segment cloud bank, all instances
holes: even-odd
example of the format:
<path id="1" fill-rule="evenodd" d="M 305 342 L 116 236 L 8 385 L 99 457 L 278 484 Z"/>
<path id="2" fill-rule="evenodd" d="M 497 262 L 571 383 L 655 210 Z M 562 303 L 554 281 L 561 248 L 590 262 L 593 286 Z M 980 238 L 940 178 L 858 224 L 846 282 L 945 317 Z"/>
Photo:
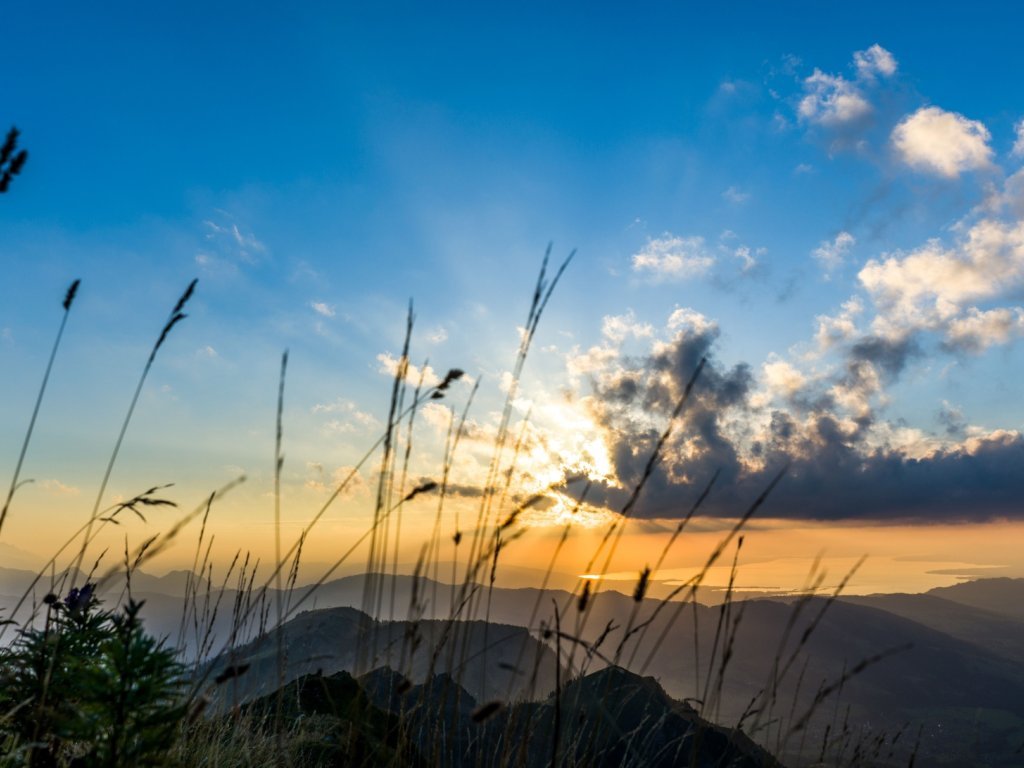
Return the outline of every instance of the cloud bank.
<path id="1" fill-rule="evenodd" d="M 600 347 L 573 356 L 576 372 L 586 374 L 592 391 L 584 403 L 603 435 L 612 464 L 613 481 L 593 485 L 587 501 L 613 509 L 621 508 L 643 471 L 670 414 L 702 357 L 709 360 L 634 512 L 641 518 L 681 517 L 717 471 L 720 478 L 703 511 L 716 516 L 738 516 L 782 467 L 789 467 L 786 477 L 773 493 L 764 513 L 773 517 L 804 519 L 928 520 L 979 519 L 1022 516 L 1024 441 L 1019 433 L 1002 430 L 987 432 L 962 425 L 937 436 L 885 420 L 879 406 L 880 396 L 921 353 L 916 343 L 863 335 L 843 343 L 839 363 L 824 373 L 806 373 L 788 361 L 773 356 L 758 370 L 743 362 L 727 367 L 716 358 L 719 325 L 690 310 L 677 310 L 641 356 L 624 354 L 617 339 L 608 336 Z"/>

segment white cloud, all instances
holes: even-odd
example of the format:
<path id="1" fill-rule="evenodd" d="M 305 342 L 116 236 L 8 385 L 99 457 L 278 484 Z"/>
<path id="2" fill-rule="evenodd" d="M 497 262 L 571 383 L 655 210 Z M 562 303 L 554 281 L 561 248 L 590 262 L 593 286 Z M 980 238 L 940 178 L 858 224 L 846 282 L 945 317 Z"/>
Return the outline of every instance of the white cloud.
<path id="1" fill-rule="evenodd" d="M 335 316 L 336 313 L 334 307 L 323 302 L 314 302 L 316 301 L 310 303 L 310 307 L 319 315 L 330 318 Z"/>
<path id="2" fill-rule="evenodd" d="M 992 151 L 989 145 L 990 133 L 980 121 L 971 120 L 959 114 L 943 110 L 937 107 L 923 107 L 901 121 L 894 129 L 891 136 L 893 146 L 903 161 L 912 168 L 950 178 L 954 178 L 967 171 L 985 168 L 991 164 Z"/>
<path id="3" fill-rule="evenodd" d="M 856 318 L 863 310 L 863 304 L 856 296 L 843 303 L 840 314 L 834 316 L 822 315 L 816 317 L 818 327 L 815 336 L 819 352 L 824 352 L 839 343 L 854 338 L 858 333 Z"/>
<path id="4" fill-rule="evenodd" d="M 826 272 L 831 272 L 841 266 L 845 255 L 856 242 L 855 237 L 847 231 L 840 231 L 832 241 L 823 241 L 813 253 L 814 257 L 819 261 Z"/>
<path id="5" fill-rule="evenodd" d="M 66 484 L 56 479 L 46 479 L 38 485 L 52 495 L 67 497 L 78 496 L 81 492 L 79 488 Z"/>
<path id="6" fill-rule="evenodd" d="M 878 260 L 872 259 L 859 273 L 860 282 L 872 296 L 881 311 L 875 321 L 876 332 L 892 336 L 919 329 L 937 329 L 955 320 L 971 302 L 995 297 L 1024 284 L 1024 222 L 1006 222 L 983 218 L 968 229 L 966 235 L 952 247 L 945 247 L 936 239 L 907 254 L 894 254 Z"/>
<path id="7" fill-rule="evenodd" d="M 340 398 L 330 403 L 319 403 L 314 405 L 312 409 L 312 413 L 342 413 L 350 416 L 356 421 L 365 426 L 374 426 L 379 422 L 370 414 L 359 410 L 353 401 Z"/>
<path id="8" fill-rule="evenodd" d="M 620 343 L 630 336 L 641 338 L 653 336 L 654 330 L 653 326 L 648 323 L 640 323 L 636 319 L 634 314 L 631 310 L 628 314 L 615 316 L 611 315 L 603 317 L 602 326 L 602 335 L 611 342 Z"/>
<path id="9" fill-rule="evenodd" d="M 339 466 L 328 476 L 323 465 L 318 462 L 307 462 L 307 469 L 308 475 L 304 485 L 307 489 L 319 493 L 332 493 L 341 488 L 340 498 L 345 499 L 350 499 L 357 496 L 366 496 L 369 492 L 369 487 L 357 468 L 350 466 Z"/>
<path id="10" fill-rule="evenodd" d="M 196 351 L 196 356 L 205 359 L 215 359 L 219 357 L 217 352 L 211 345 L 206 345 Z"/>
<path id="11" fill-rule="evenodd" d="M 894 75 L 897 69 L 897 61 L 891 53 L 876 43 L 863 51 L 854 52 L 854 61 L 859 77 L 865 79 L 880 75 L 888 77 Z"/>
<path id="12" fill-rule="evenodd" d="M 670 314 L 665 326 L 672 331 L 677 331 L 681 329 L 686 329 L 698 334 L 717 330 L 717 323 L 694 309 L 687 307 L 678 307 Z"/>
<path id="13" fill-rule="evenodd" d="M 575 382 L 581 378 L 591 376 L 611 365 L 620 356 L 617 347 L 606 345 L 591 346 L 585 353 L 580 351 L 578 347 L 574 347 L 566 356 L 566 367 L 569 375 Z"/>
<path id="14" fill-rule="evenodd" d="M 729 202 L 735 204 L 741 204 L 750 199 L 751 195 L 749 192 L 745 192 L 734 186 L 730 186 L 722 193 L 722 197 Z"/>
<path id="15" fill-rule="evenodd" d="M 798 112 L 800 119 L 829 127 L 835 127 L 855 121 L 871 113 L 871 105 L 856 85 L 839 75 L 831 75 L 815 69 L 812 75 L 804 80 L 804 89 L 807 93 L 799 103 Z"/>
<path id="16" fill-rule="evenodd" d="M 649 239 L 643 249 L 632 257 L 632 271 L 650 274 L 657 280 L 680 280 L 697 277 L 706 273 L 714 264 L 715 258 L 707 252 L 703 237 L 678 237 L 666 232 L 661 238 Z"/>
<path id="17" fill-rule="evenodd" d="M 424 387 L 432 387 L 441 383 L 441 379 L 433 368 L 428 365 L 422 369 L 410 363 L 406 366 L 405 381 L 415 387 L 420 381 L 422 375 L 422 382 Z M 389 353 L 382 353 L 376 356 L 380 365 L 378 372 L 393 378 L 399 373 L 400 360 Z M 464 382 L 468 377 L 463 377 Z"/>
<path id="18" fill-rule="evenodd" d="M 1012 149 L 1012 154 L 1016 157 L 1024 157 L 1024 117 L 1014 125 L 1015 135 L 1015 142 Z"/>
<path id="19" fill-rule="evenodd" d="M 853 65 L 856 70 L 856 77 L 852 80 L 838 74 L 830 74 L 815 68 L 813 72 L 803 83 L 805 94 L 799 103 L 797 111 L 799 119 L 806 122 L 834 128 L 854 123 L 870 114 L 874 108 L 863 91 L 874 83 L 879 76 L 890 77 L 897 71 L 897 62 L 894 56 L 877 43 L 864 50 L 853 53 Z"/>
<path id="20" fill-rule="evenodd" d="M 757 265 L 757 261 L 752 254 L 751 249 L 747 246 L 741 246 L 734 250 L 734 256 L 742 262 L 742 271 L 746 272 L 752 269 Z"/>
<path id="21" fill-rule="evenodd" d="M 360 410 L 353 401 L 339 398 L 332 402 L 315 404 L 311 410 L 313 414 L 327 414 L 335 417 L 328 420 L 324 425 L 325 430 L 331 433 L 349 434 L 373 429 L 379 426 L 379 421 L 371 414 Z"/>
<path id="22" fill-rule="evenodd" d="M 782 114 L 776 110 L 772 117 L 771 125 L 774 131 L 778 133 L 782 133 L 790 129 L 791 125 L 790 121 Z"/>
<path id="23" fill-rule="evenodd" d="M 454 417 L 453 411 L 447 406 L 437 402 L 432 401 L 425 404 L 420 410 L 420 414 L 425 423 L 436 429 L 439 434 L 444 434 L 448 429 L 451 424 Z"/>
<path id="24" fill-rule="evenodd" d="M 990 346 L 1007 343 L 1012 336 L 1024 332 L 1024 309 L 1019 307 L 1009 308 L 1000 308 L 984 311 L 971 307 L 965 316 L 957 318 L 950 323 L 946 336 L 947 342 L 952 346 L 972 352 L 980 352 Z"/>
<path id="25" fill-rule="evenodd" d="M 266 246 L 252 233 L 244 233 L 236 223 L 220 224 L 207 219 L 204 223 L 208 231 L 205 239 L 214 242 L 219 243 L 232 250 L 238 259 L 246 263 L 253 264 L 259 260 L 253 254 L 264 254 L 267 250 Z M 226 212 L 217 210 L 222 216 L 230 216 Z"/>
<path id="26" fill-rule="evenodd" d="M 438 326 L 437 328 L 429 332 L 426 337 L 428 342 L 434 344 L 440 344 L 448 339 L 448 331 L 442 326 Z"/>
<path id="27" fill-rule="evenodd" d="M 993 183 L 986 184 L 986 196 L 978 206 L 975 212 L 996 216 L 1006 213 L 1019 219 L 1024 217 L 1024 167 L 1004 179 L 1001 187 Z"/>
<path id="28" fill-rule="evenodd" d="M 265 250 L 265 245 L 252 234 L 245 235 L 241 232 L 236 224 L 232 224 L 231 229 L 231 234 L 236 242 L 240 247 L 255 250 L 261 252 Z"/>
<path id="29" fill-rule="evenodd" d="M 981 353 L 993 346 L 1005 345 L 1024 334 L 1024 307 L 1019 304 L 1024 285 L 1024 169 L 1004 180 L 1002 188 L 991 185 L 987 200 L 950 228 L 953 235 L 947 239 L 932 238 L 913 250 L 884 253 L 868 261 L 858 273 L 859 283 L 874 306 L 864 328 L 858 328 L 851 317 L 819 318 L 818 353 L 868 333 L 878 343 L 921 349 L 919 337 L 924 334 L 940 342 L 947 351 Z"/>
<path id="30" fill-rule="evenodd" d="M 772 395 L 776 394 L 786 397 L 791 397 L 801 390 L 807 382 L 806 377 L 790 363 L 776 357 L 771 357 L 762 367 L 765 384 Z"/>
<path id="31" fill-rule="evenodd" d="M 204 222 L 210 233 L 207 237 L 212 237 L 215 235 L 223 236 L 234 241 L 236 245 L 244 249 L 249 249 L 261 252 L 265 250 L 265 245 L 255 237 L 252 233 L 246 234 L 241 231 L 236 223 L 232 223 L 227 226 L 219 225 L 212 221 L 208 220 Z"/>

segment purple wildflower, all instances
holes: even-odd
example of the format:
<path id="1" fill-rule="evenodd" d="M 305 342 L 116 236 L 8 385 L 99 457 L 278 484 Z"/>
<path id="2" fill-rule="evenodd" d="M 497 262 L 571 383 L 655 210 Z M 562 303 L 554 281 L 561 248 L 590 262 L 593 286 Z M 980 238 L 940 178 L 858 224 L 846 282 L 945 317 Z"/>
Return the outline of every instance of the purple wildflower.
<path id="1" fill-rule="evenodd" d="M 76 615 L 87 609 L 92 603 L 95 589 L 95 585 L 88 583 L 81 588 L 72 588 L 64 600 L 64 604 L 66 608 L 72 615 Z"/>

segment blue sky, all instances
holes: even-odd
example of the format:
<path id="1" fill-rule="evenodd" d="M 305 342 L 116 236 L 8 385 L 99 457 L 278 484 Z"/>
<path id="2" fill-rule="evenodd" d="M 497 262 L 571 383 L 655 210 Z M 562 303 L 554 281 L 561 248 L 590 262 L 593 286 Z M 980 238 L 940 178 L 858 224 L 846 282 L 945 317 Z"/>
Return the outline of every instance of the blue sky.
<path id="1" fill-rule="evenodd" d="M 612 505 L 633 469 L 626 455 L 664 415 L 657 404 L 672 394 L 696 350 L 714 356 L 703 423 L 697 412 L 670 457 L 646 515 L 671 517 L 698 478 L 725 465 L 740 493 L 723 495 L 722 513 L 787 455 L 809 481 L 781 500 L 777 515 L 831 519 L 909 516 L 917 520 L 1019 516 L 1012 464 L 1022 454 L 1020 401 L 1024 190 L 1018 33 L 1024 12 L 1004 3 L 834 4 L 778 3 L 516 6 L 380 4 L 361 10 L 342 4 L 108 4 L 101 11 L 70 3 L 13 9 L 4 21 L 2 120 L 18 126 L 31 160 L 0 203 L 0 367 L 4 372 L 2 465 L 12 464 L 68 282 L 84 281 L 27 470 L 41 484 L 25 502 L 86 506 L 140 367 L 175 298 L 193 276 L 200 280 L 189 317 L 162 350 L 115 480 L 115 490 L 174 479 L 196 495 L 242 468 L 267 481 L 278 356 L 291 349 L 288 420 L 293 484 L 307 489 L 361 453 L 385 409 L 388 389 L 379 356 L 399 350 L 406 302 L 413 297 L 418 315 L 413 358 L 482 375 L 480 424 L 498 407 L 539 260 L 550 241 L 556 258 L 579 251 L 546 316 L 524 385 L 543 445 L 581 413 L 606 456 L 585 456 Z M 830 474 L 853 502 L 815 505 Z M 567 444 L 546 457 L 572 463 L 582 449 Z M 739 391 L 731 401 L 715 385 Z"/>

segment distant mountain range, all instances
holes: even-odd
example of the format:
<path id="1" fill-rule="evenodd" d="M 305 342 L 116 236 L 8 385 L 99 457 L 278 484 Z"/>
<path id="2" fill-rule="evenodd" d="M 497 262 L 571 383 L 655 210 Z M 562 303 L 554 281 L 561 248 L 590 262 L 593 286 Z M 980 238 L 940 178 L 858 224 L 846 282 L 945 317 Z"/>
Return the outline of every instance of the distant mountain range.
<path id="1" fill-rule="evenodd" d="M 982 579 L 960 583 L 953 586 L 931 589 L 929 594 L 954 602 L 1004 615 L 1019 621 L 1024 621 L 1024 578 L 996 578 Z"/>
<path id="2" fill-rule="evenodd" d="M 939 596 L 946 593 L 940 589 L 924 594 L 886 594 L 844 597 L 843 602 L 872 607 L 910 620 L 1000 656 L 1024 666 L 1024 620 L 1014 618 L 1013 614 L 1018 611 L 1016 606 L 1006 606 L 1004 611 L 994 611 Z M 1019 599 L 1024 600 L 1024 593 Z"/>
<path id="3" fill-rule="evenodd" d="M 212 680 L 224 676 L 225 670 L 245 667 L 245 674 L 233 675 L 230 684 L 215 687 L 224 703 L 236 704 L 275 691 L 280 682 L 288 682 L 308 674 L 329 675 L 342 670 L 372 669 L 385 666 L 401 669 L 409 680 L 419 684 L 437 675 L 450 675 L 477 700 L 513 700 L 549 695 L 557 677 L 555 652 L 523 628 L 476 621 L 451 623 L 434 620 L 410 621 L 377 621 L 353 608 L 330 608 L 301 613 L 285 625 L 224 654 L 200 667 L 199 676 Z M 278 646 L 283 650 L 279 673 Z"/>
<path id="4" fill-rule="evenodd" d="M 385 605 L 375 619 L 356 610 L 363 604 L 364 577 L 352 576 L 325 583 L 301 608 L 308 609 L 285 625 L 286 681 L 384 667 L 394 669 L 414 685 L 426 685 L 433 675 L 449 675 L 474 701 L 543 702 L 554 688 L 555 668 L 565 681 L 616 666 L 653 678 L 673 701 L 690 701 L 704 717 L 728 727 L 737 725 L 788 763 L 805 764 L 826 752 L 851 754 L 862 743 L 896 744 L 892 765 L 903 764 L 917 742 L 917 766 L 1024 766 L 1024 579 L 984 579 L 917 595 L 878 595 L 822 599 L 758 599 L 722 606 L 632 600 L 630 596 L 609 590 L 590 597 L 581 613 L 578 598 L 564 590 L 478 588 L 468 599 L 450 585 L 421 580 L 414 585 L 423 614 L 418 621 L 406 621 L 414 590 L 413 577 L 379 577 Z M 134 597 L 146 599 L 145 618 L 150 631 L 185 645 L 191 657 L 213 657 L 236 631 L 235 655 L 214 659 L 206 669 L 213 678 L 232 665 L 249 664 L 249 670 L 216 693 L 221 699 L 249 700 L 274 690 L 279 683 L 275 633 L 247 645 L 274 614 L 275 594 L 270 590 L 240 632 L 233 616 L 245 594 L 202 587 L 193 610 L 182 599 L 188 575 L 180 573 L 158 578 L 133 576 Z M 24 575 L 0 568 L 0 594 L 25 581 Z M 402 660 L 399 652 L 414 625 L 419 639 L 417 650 Z M 458 631 L 446 627 L 452 605 L 462 605 Z M 430 665 L 435 647 L 452 642 L 453 633 L 460 638 L 457 652 L 447 646 Z M 305 592 L 301 587 L 281 601 L 295 605 Z M 563 634 L 553 633 L 556 605 Z M 523 659 L 540 660 L 535 675 Z M 119 596 L 123 583 L 108 591 L 109 600 Z M 881 751 L 871 764 L 888 765 Z M 369 641 L 377 653 L 365 653 Z"/>

